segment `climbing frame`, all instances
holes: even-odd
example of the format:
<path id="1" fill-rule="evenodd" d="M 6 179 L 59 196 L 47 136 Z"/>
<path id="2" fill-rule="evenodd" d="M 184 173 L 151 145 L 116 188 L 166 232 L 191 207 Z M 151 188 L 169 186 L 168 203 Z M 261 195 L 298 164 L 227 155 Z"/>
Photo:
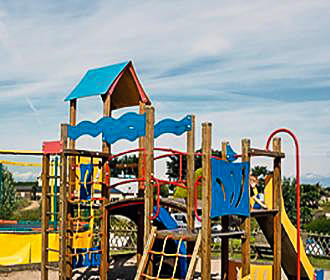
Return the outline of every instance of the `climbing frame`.
<path id="1" fill-rule="evenodd" d="M 197 257 L 200 250 L 201 242 L 201 233 L 197 234 L 186 233 L 178 231 L 179 232 L 165 230 L 161 231 L 157 231 L 156 227 L 152 227 L 143 255 L 137 270 L 135 280 L 142 279 L 146 279 L 165 280 L 169 279 L 173 280 L 182 278 L 178 278 L 177 274 L 180 260 L 188 261 L 189 265 L 184 279 L 188 280 L 193 278 L 197 261 Z M 190 242 L 194 242 L 194 247 L 192 255 L 181 251 L 183 251 L 184 243 L 189 241 Z M 176 245 L 177 245 L 174 253 L 168 252 L 166 250 L 169 241 L 175 241 Z M 164 268 L 165 258 L 174 258 L 174 264 L 170 267 L 168 266 Z M 149 263 L 155 261 L 156 256 L 160 257 L 159 265 L 152 267 L 156 269 L 149 269 Z M 154 248 L 156 241 L 162 241 L 161 252 Z"/>

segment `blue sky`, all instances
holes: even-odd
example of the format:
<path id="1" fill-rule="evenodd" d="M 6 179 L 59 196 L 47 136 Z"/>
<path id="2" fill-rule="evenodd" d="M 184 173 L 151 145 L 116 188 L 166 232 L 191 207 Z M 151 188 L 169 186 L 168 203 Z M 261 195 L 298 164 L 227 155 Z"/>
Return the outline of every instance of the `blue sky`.
<path id="1" fill-rule="evenodd" d="M 211 121 L 213 125 L 213 147 L 219 147 L 222 140 L 229 140 L 236 149 L 240 150 L 240 138 L 250 137 L 254 146 L 263 147 L 268 134 L 277 127 L 289 127 L 296 132 L 301 142 L 302 170 L 304 176 L 330 184 L 330 40 L 329 1 L 188 1 L 100 1 L 12 1 L 0 0 L 0 111 L 2 136 L 0 140 L 1 149 L 40 149 L 43 140 L 58 139 L 59 123 L 67 121 L 67 105 L 63 100 L 88 69 L 132 59 L 144 87 L 156 107 L 158 119 L 170 116 L 177 119 L 187 113 L 196 113 L 198 125 L 204 121 Z M 100 102 L 94 98 L 87 98 L 78 103 L 80 119 L 97 119 L 101 110 Z M 294 175 L 294 165 L 291 142 L 284 136 L 284 149 L 288 155 L 284 165 L 284 176 Z M 184 147 L 184 139 L 165 139 L 159 143 Z M 89 139 L 83 140 L 94 148 L 98 145 Z M 121 143 L 117 149 L 123 148 L 127 143 Z M 31 171 L 16 171 L 26 175 Z"/>

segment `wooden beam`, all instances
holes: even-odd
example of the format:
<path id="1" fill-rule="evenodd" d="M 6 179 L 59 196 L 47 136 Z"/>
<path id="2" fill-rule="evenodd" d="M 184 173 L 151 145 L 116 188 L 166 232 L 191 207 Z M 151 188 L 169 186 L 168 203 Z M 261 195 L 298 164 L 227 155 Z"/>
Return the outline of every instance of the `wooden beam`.
<path id="1" fill-rule="evenodd" d="M 221 241 L 221 278 L 222 280 L 226 280 L 228 279 L 229 265 L 229 238 L 228 238 L 223 237 Z M 222 225 L 222 229 L 225 233 L 229 231 L 229 217 L 227 216 L 223 216 L 221 217 Z M 221 146 L 222 148 L 221 156 L 222 160 L 227 160 L 227 146 L 228 142 L 224 141 Z"/>
<path id="2" fill-rule="evenodd" d="M 145 197 L 144 210 L 144 245 L 146 245 L 149 235 L 150 235 L 152 223 L 149 217 L 153 214 L 153 195 L 154 191 L 152 179 L 154 171 L 154 150 L 153 152 L 154 144 L 154 108 L 151 106 L 146 106 L 146 130 L 145 153 L 145 160 L 146 158 L 145 167 L 145 188 L 144 193 Z M 151 262 L 148 266 L 147 270 L 149 274 L 152 274 L 152 264 L 153 256 L 151 256 Z"/>
<path id="3" fill-rule="evenodd" d="M 144 192 L 145 196 L 144 211 L 144 243 L 146 246 L 151 230 L 151 221 L 149 217 L 153 212 L 153 187 L 152 180 L 154 165 L 153 155 L 154 139 L 154 108 L 151 106 L 146 106 L 146 134 L 145 151 L 146 155 L 145 156 L 146 160 L 145 165 L 145 188 Z"/>
<path id="4" fill-rule="evenodd" d="M 110 200 L 110 188 L 106 188 L 110 184 L 109 180 L 111 175 L 110 168 L 107 168 L 107 163 L 104 163 L 102 170 L 102 196 L 104 199 L 102 202 L 102 208 L 101 206 L 102 211 L 101 228 L 101 251 L 100 278 L 102 280 L 108 280 L 109 258 L 109 230 L 110 232 L 109 223 L 109 217 L 104 215 L 108 214 L 107 210 L 105 206 L 107 205 Z M 103 97 L 103 117 L 111 117 L 111 95 L 108 91 Z M 111 145 L 106 142 L 107 141 L 102 141 L 102 152 L 110 156 L 111 152 Z"/>
<path id="5" fill-rule="evenodd" d="M 49 245 L 48 234 L 47 230 L 48 228 L 48 219 L 47 212 L 49 212 L 49 198 L 46 193 L 49 193 L 49 174 L 50 156 L 48 155 L 44 155 L 42 161 L 42 215 L 41 219 L 42 223 L 41 222 L 42 238 L 42 248 L 41 271 L 41 279 L 44 280 L 48 280 L 48 267 L 47 269 L 48 261 L 48 253 L 47 249 Z"/>
<path id="6" fill-rule="evenodd" d="M 285 154 L 281 152 L 274 151 L 270 151 L 259 149 L 253 148 L 249 148 L 249 155 L 252 156 L 261 156 L 277 158 L 285 158 Z"/>
<path id="7" fill-rule="evenodd" d="M 141 259 L 144 248 L 144 210 L 140 208 L 139 209 L 137 225 L 138 232 L 137 233 L 137 267 Z M 144 151 L 139 150 L 138 163 L 138 177 L 141 178 L 145 178 L 144 169 Z M 140 197 L 144 198 L 144 181 L 143 183 L 142 181 L 138 183 L 138 197 Z M 139 137 L 139 149 L 145 149 L 145 136 L 141 137 Z M 139 106 L 139 113 L 144 115 L 145 111 L 145 103 L 144 103 L 140 101 Z"/>
<path id="8" fill-rule="evenodd" d="M 187 274 L 185 279 L 188 280 L 192 280 L 194 275 L 195 269 L 197 262 L 197 257 L 200 250 L 201 242 L 201 233 L 199 233 L 197 239 L 195 243 L 195 245 L 192 256 L 188 269 Z"/>
<path id="9" fill-rule="evenodd" d="M 274 176 L 273 185 L 273 205 L 274 209 L 280 210 L 274 215 L 273 223 L 274 221 L 274 245 L 273 254 L 274 252 L 273 261 L 273 280 L 281 280 L 281 237 L 282 239 L 281 232 L 282 232 L 281 225 L 281 202 L 282 204 L 281 197 L 282 192 L 281 183 L 281 157 L 276 157 L 274 160 L 274 167 L 273 178 Z M 273 138 L 273 151 L 281 154 L 281 138 Z"/>
<path id="10" fill-rule="evenodd" d="M 245 217 L 243 222 L 242 225 L 242 229 L 245 233 L 243 238 L 242 239 L 242 279 L 249 276 L 250 274 L 250 242 L 251 230 L 250 226 L 251 218 L 249 217 Z M 250 162 L 250 157 L 249 153 L 250 147 L 250 140 L 248 139 L 243 139 L 242 142 L 242 162 Z"/>
<path id="11" fill-rule="evenodd" d="M 195 161 L 195 155 L 194 157 L 195 151 L 195 116 L 191 115 L 192 126 L 191 130 L 187 132 L 187 169 L 186 173 L 187 175 L 186 177 L 188 189 L 187 190 L 187 221 L 188 229 L 192 231 L 194 230 L 194 191 L 193 187 L 195 182 L 194 183 Z"/>
<path id="12" fill-rule="evenodd" d="M 67 158 L 63 151 L 61 157 L 61 166 L 60 171 L 61 169 L 60 190 L 60 249 L 59 280 L 67 280 L 67 256 L 69 252 L 67 246 L 67 212 L 68 209 L 67 204 Z M 63 146 L 67 148 L 68 130 L 68 126 L 65 124 L 61 124 L 61 141 L 63 141 Z"/>
<path id="13" fill-rule="evenodd" d="M 211 123 L 203 123 L 202 126 L 202 203 L 203 207 L 202 214 L 202 236 L 201 259 L 201 279 L 211 279 L 211 223 L 210 219 L 211 197 L 211 139 L 211 131 L 212 127 Z"/>
<path id="14" fill-rule="evenodd" d="M 70 197 L 74 193 L 75 189 L 76 175 L 76 158 L 75 156 L 71 156 L 68 161 L 69 165 L 69 184 L 68 189 L 69 195 Z M 69 122 L 70 126 L 75 126 L 76 124 L 77 111 L 76 108 L 77 104 L 77 100 L 75 98 L 74 100 L 70 100 L 70 117 Z M 75 216 L 74 215 L 74 209 L 72 204 L 68 204 L 67 207 L 68 207 L 67 212 L 68 210 L 67 218 L 68 216 L 68 228 L 71 229 L 73 228 L 73 223 L 71 217 Z M 67 269 L 67 278 L 72 278 L 72 258 L 68 258 Z M 70 231 L 70 237 L 67 242 L 67 246 L 70 248 L 74 247 L 73 246 L 73 233 L 74 232 Z M 75 142 L 73 139 L 69 139 L 69 148 L 73 150 L 75 149 Z"/>
<path id="15" fill-rule="evenodd" d="M 150 234 L 146 243 L 145 249 L 142 257 L 140 262 L 138 266 L 136 275 L 134 279 L 136 280 L 140 280 L 141 279 L 141 275 L 146 269 L 147 263 L 148 265 L 149 250 L 151 250 L 153 246 L 156 236 L 156 227 L 152 227 Z"/>

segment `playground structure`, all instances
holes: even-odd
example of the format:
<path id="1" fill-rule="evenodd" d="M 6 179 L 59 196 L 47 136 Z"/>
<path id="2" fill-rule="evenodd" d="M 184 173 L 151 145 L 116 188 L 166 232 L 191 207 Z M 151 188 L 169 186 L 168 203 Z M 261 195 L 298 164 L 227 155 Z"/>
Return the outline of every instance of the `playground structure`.
<path id="1" fill-rule="evenodd" d="M 168 118 L 155 123 L 154 110 L 136 75 L 132 62 L 127 62 L 89 71 L 66 99 L 70 104 L 70 124 L 62 124 L 60 141 L 43 142 L 42 157 L 42 221 L 41 280 L 47 280 L 49 269 L 58 269 L 60 280 L 72 279 L 74 269 L 82 267 L 97 267 L 99 279 L 106 280 L 111 273 L 109 259 L 110 250 L 109 241 L 110 233 L 109 216 L 118 213 L 127 217 L 136 223 L 138 231 L 137 252 L 137 271 L 135 279 L 193 279 L 198 255 L 201 262 L 201 279 L 211 279 L 211 219 L 221 217 L 222 230 L 219 235 L 221 239 L 221 279 L 281 279 L 281 266 L 289 279 L 313 279 L 318 276 L 304 253 L 298 232 L 290 222 L 285 212 L 281 188 L 281 161 L 285 156 L 281 149 L 281 138 L 274 138 L 272 150 L 268 149 L 272 134 L 265 149 L 252 148 L 249 139 L 242 139 L 241 155 L 234 153 L 227 141 L 221 144 L 221 158 L 212 155 L 212 123 L 202 123 L 202 153 L 195 153 L 195 115 L 189 115 L 178 121 Z M 268 209 L 252 209 L 250 203 L 250 188 L 249 184 L 250 164 L 252 157 L 268 157 L 274 160 L 273 174 L 267 179 L 265 194 L 265 203 Z M 250 256 L 251 218 L 256 218 L 273 251 L 273 264 L 252 264 Z M 110 184 L 111 172 L 111 160 L 130 153 L 138 153 L 138 177 L 114 184 Z M 77 124 L 77 99 L 100 94 L 103 102 L 103 118 L 96 122 L 84 121 Z M 175 155 L 180 159 L 179 178 L 174 182 L 157 178 L 154 163 L 159 159 Z M 138 182 L 139 189 L 138 196 L 133 199 L 110 203 L 110 189 L 122 184 Z M 155 140 L 163 134 L 186 135 L 186 151 L 155 147 Z M 171 184 L 187 190 L 187 197 L 184 204 L 160 198 L 160 188 L 166 184 Z M 77 139 L 85 134 L 94 137 L 102 134 L 102 151 L 81 150 L 75 148 Z M 178 229 L 164 208 L 173 208 L 187 214 L 188 230 Z M 229 260 L 229 242 L 231 238 L 242 240 L 242 258 L 240 263 Z M 111 154 L 111 145 L 122 139 L 133 141 L 138 140 L 138 148 L 116 154 Z M 130 106 L 139 106 L 139 113 L 128 112 L 116 119 L 111 117 L 111 111 Z M 239 216 L 241 220 L 240 230 L 229 230 L 229 216 Z M 195 156 L 202 156 L 202 176 L 195 178 Z M 198 217 L 198 184 L 202 185 L 202 217 Z M 201 221 L 202 227 L 199 232 L 195 230 L 194 222 L 195 217 Z M 59 171 L 51 169 L 51 162 L 58 157 Z M 183 156 L 187 161 L 186 178 L 182 176 Z M 59 268 L 52 264 L 59 261 Z"/>

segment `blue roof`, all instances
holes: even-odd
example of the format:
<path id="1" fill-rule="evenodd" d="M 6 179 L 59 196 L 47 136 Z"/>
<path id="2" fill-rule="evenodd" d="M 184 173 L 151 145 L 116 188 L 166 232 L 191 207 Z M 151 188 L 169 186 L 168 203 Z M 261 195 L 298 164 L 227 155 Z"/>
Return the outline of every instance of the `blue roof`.
<path id="1" fill-rule="evenodd" d="M 89 70 L 87 72 L 77 86 L 73 90 L 65 99 L 65 101 L 69 101 L 74 99 L 91 96 L 98 95 L 102 95 L 106 93 L 118 76 L 125 68 L 130 62 L 125 62 L 108 66 Z"/>

